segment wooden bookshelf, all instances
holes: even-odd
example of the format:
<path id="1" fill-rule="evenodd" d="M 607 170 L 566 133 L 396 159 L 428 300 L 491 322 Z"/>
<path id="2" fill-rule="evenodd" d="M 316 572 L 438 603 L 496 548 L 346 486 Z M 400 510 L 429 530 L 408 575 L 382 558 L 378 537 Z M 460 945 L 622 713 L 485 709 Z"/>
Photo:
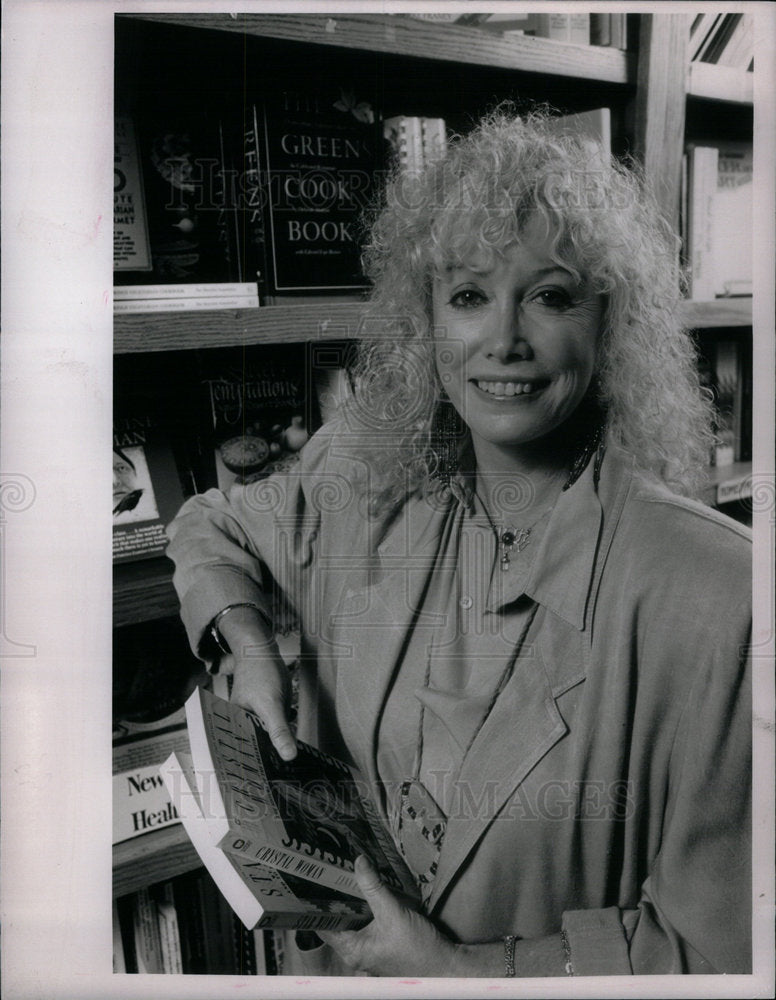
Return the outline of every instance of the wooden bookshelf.
<path id="1" fill-rule="evenodd" d="M 114 318 L 114 352 L 123 353 L 217 347 L 266 343 L 280 343 L 351 338 L 357 335 L 362 306 L 360 302 L 327 304 L 323 298 L 320 304 L 284 305 L 238 310 L 195 311 L 174 313 L 122 314 Z"/>
<path id="2" fill-rule="evenodd" d="M 753 73 L 730 67 L 720 66 L 712 63 L 692 62 L 689 66 L 687 85 L 687 92 L 689 96 L 749 105 L 753 105 Z"/>
<path id="3" fill-rule="evenodd" d="M 354 338 L 358 336 L 363 306 L 361 302 L 328 304 L 323 297 L 320 304 L 266 306 L 256 309 L 200 311 L 152 314 L 121 314 L 114 319 L 114 349 L 116 353 L 126 353 L 258 344 Z M 752 300 L 748 298 L 735 299 L 720 299 L 708 302 L 685 301 L 682 305 L 683 320 L 690 328 L 743 327 L 752 324 Z"/>
<path id="4" fill-rule="evenodd" d="M 200 28 L 206 28 L 295 42 L 409 56 L 418 58 L 578 78 L 584 80 L 623 84 L 635 83 L 636 65 L 634 55 L 613 48 L 587 45 L 583 46 L 528 36 L 502 37 L 473 27 L 420 21 L 402 15 L 358 14 L 331 14 L 328 18 L 317 14 L 272 14 L 238 13 L 234 15 L 220 14 L 137 14 L 132 17 Z"/>
<path id="5" fill-rule="evenodd" d="M 743 298 L 718 299 L 711 301 L 692 301 L 688 300 L 682 303 L 682 316 L 684 324 L 688 327 L 694 329 L 705 329 L 729 327 L 748 327 L 752 325 L 752 298 Z"/>
<path id="6" fill-rule="evenodd" d="M 166 880 L 200 867 L 202 863 L 182 826 L 177 824 L 113 845 L 113 898 L 123 896 L 159 881 Z"/>

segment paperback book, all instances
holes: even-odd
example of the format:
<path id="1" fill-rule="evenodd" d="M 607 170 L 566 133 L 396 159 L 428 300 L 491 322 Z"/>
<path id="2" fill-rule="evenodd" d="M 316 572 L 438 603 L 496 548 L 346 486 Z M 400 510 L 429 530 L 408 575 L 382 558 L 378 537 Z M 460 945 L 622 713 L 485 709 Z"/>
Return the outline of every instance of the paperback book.
<path id="1" fill-rule="evenodd" d="M 237 913 L 267 926 L 361 926 L 371 916 L 354 875 L 354 862 L 359 853 L 368 856 L 386 884 L 409 901 L 417 898 L 415 883 L 378 816 L 367 790 L 365 779 L 351 766 L 300 742 L 296 759 L 287 763 L 278 756 L 254 713 L 200 690 L 185 703 L 192 764 L 179 754 L 167 761 L 162 770 L 187 830 L 203 861 Z"/>
<path id="2" fill-rule="evenodd" d="M 160 768 L 160 772 L 183 823 L 184 828 L 205 867 L 222 894 L 246 928 L 343 929 L 358 929 L 372 919 L 367 903 L 348 894 L 325 888 L 314 882 L 288 874 L 223 849 L 215 843 L 210 826 L 209 809 L 198 788 L 191 760 L 187 755 L 173 753 Z"/>

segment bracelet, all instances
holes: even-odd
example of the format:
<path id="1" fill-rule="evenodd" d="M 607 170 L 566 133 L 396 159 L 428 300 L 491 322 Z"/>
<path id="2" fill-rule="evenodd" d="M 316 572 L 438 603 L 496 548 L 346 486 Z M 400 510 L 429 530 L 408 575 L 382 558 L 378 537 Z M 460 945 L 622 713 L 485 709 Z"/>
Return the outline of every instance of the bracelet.
<path id="1" fill-rule="evenodd" d="M 515 977 L 514 955 L 516 938 L 514 934 L 509 934 L 504 937 L 504 949 L 505 971 L 506 977 Z"/>
<path id="2" fill-rule="evenodd" d="M 242 607 L 248 607 L 256 609 L 264 619 L 267 624 L 270 624 L 265 612 L 259 606 L 252 602 L 241 602 L 228 605 L 215 616 L 210 623 L 209 630 L 211 637 L 221 652 L 226 655 L 230 654 L 231 650 L 221 634 L 219 629 L 219 625 L 222 620 L 227 614 L 236 609 Z"/>
<path id="3" fill-rule="evenodd" d="M 565 972 L 567 976 L 574 976 L 573 966 L 571 958 L 571 952 L 568 940 L 566 935 L 565 930 L 561 929 L 561 940 L 565 955 Z"/>

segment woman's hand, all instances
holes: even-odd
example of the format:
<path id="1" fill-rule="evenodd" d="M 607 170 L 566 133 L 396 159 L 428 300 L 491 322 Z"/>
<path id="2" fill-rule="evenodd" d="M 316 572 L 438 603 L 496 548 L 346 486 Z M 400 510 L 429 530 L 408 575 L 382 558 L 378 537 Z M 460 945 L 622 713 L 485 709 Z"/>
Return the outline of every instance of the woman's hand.
<path id="1" fill-rule="evenodd" d="M 367 859 L 360 855 L 355 864 L 356 877 L 375 917 L 369 925 L 357 931 L 317 931 L 318 936 L 333 948 L 344 962 L 360 972 L 375 976 L 415 976 L 438 977 L 455 975 L 453 968 L 457 947 L 437 930 L 429 920 L 400 903 L 387 887 L 382 884 L 377 873 Z"/>
<path id="2" fill-rule="evenodd" d="M 288 723 L 288 711 L 290 684 L 288 669 L 280 655 L 276 641 L 259 611 L 249 606 L 240 606 L 233 609 L 220 621 L 219 630 L 231 649 L 234 662 L 232 700 L 257 714 L 277 751 L 284 760 L 292 760 L 296 755 L 296 744 Z"/>

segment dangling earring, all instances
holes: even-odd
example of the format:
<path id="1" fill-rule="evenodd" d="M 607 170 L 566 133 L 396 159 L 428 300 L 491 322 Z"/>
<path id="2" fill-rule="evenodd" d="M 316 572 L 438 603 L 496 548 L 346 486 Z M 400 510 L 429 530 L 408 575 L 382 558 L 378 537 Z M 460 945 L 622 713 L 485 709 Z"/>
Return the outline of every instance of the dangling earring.
<path id="1" fill-rule="evenodd" d="M 568 478 L 561 491 L 568 489 L 580 478 L 595 453 L 595 461 L 593 472 L 594 487 L 598 486 L 599 478 L 606 445 L 606 437 L 607 415 L 605 407 L 596 396 L 591 396 L 586 403 L 580 404 L 584 408 L 581 414 L 589 429 L 581 437 L 573 456 Z"/>
<path id="2" fill-rule="evenodd" d="M 448 484 L 459 470 L 460 451 L 463 435 L 463 425 L 460 417 L 456 410 L 443 390 L 437 408 L 434 420 L 432 435 L 432 448 L 437 457 L 437 463 L 435 477 Z"/>

